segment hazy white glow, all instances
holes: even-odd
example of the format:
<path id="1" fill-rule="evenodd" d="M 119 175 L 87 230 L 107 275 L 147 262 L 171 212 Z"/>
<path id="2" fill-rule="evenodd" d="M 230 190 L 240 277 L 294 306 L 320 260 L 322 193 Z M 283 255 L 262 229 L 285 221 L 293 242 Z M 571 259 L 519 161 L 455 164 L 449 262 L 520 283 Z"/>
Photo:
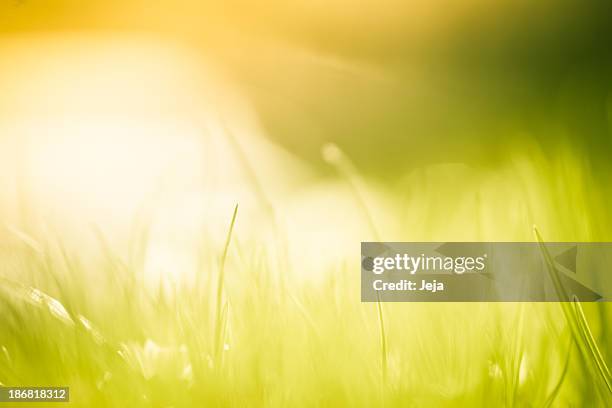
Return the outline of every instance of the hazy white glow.
<path id="1" fill-rule="evenodd" d="M 18 215 L 25 208 L 32 227 L 48 227 L 66 242 L 71 236 L 82 254 L 87 239 L 96 244 L 91 225 L 101 229 L 114 247 L 128 248 L 136 219 L 148 225 L 151 234 L 143 266 L 151 277 L 171 283 L 194 275 L 202 249 L 216 255 L 223 243 L 234 204 L 240 204 L 237 239 L 255 241 L 261 247 L 277 247 L 289 253 L 292 270 L 312 276 L 354 249 L 352 244 L 363 231 L 358 209 L 343 189 L 333 186 L 323 191 L 304 189 L 311 177 L 305 165 L 265 139 L 250 105 L 230 83 L 189 50 L 157 40 L 138 37 L 28 37 L 0 44 L 0 58 L 11 54 L 13 65 L 0 68 L 0 88 L 7 90 L 0 97 L 0 214 L 5 223 L 21 227 Z M 274 206 L 273 216 L 266 204 Z"/>
<path id="2" fill-rule="evenodd" d="M 101 34 L 88 36 L 66 35 L 26 36 L 0 42 L 0 58 L 11 58 L 12 63 L 0 68 L 0 145 L 0 215 L 5 223 L 21 227 L 18 215 L 25 210 L 32 226 L 51 229 L 67 239 L 73 236 L 82 251 L 83 239 L 91 238 L 91 226 L 95 225 L 120 246 L 129 239 L 135 219 L 144 218 L 153 233 L 149 266 L 151 270 L 168 269 L 174 252 L 176 269 L 182 256 L 177 249 L 193 245 L 205 231 L 222 242 L 227 222 L 226 215 L 238 201 L 247 213 L 255 200 L 235 150 L 227 141 L 218 116 L 228 110 L 236 139 L 248 144 L 249 156 L 263 163 L 275 152 L 255 137 L 259 131 L 247 109 L 225 79 L 192 50 L 152 37 Z"/>
<path id="3" fill-rule="evenodd" d="M 32 134 L 28 141 L 26 164 L 31 187 L 35 195 L 59 202 L 71 210 L 82 209 L 87 211 L 121 211 L 132 213 L 144 200 L 153 196 L 155 192 L 164 188 L 163 179 L 172 178 L 174 188 L 184 187 L 194 183 L 201 172 L 198 168 L 202 154 L 202 147 L 195 130 L 183 125 L 157 122 L 101 121 L 90 120 L 72 122 L 55 128 L 48 126 L 30 126 Z"/>

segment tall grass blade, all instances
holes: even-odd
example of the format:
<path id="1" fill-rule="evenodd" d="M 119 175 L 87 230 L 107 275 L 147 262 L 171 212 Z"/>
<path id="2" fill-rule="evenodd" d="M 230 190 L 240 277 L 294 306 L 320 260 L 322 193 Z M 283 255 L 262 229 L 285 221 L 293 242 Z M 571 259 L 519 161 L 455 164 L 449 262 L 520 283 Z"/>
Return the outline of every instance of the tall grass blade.
<path id="1" fill-rule="evenodd" d="M 215 351 L 215 361 L 218 367 L 220 363 L 220 358 L 222 347 L 223 318 L 222 301 L 224 285 L 225 265 L 237 214 L 238 208 L 238 204 L 236 204 L 233 213 L 228 232 L 225 243 L 220 262 L 218 282 L 217 283 L 216 300 L 215 333 L 214 345 Z"/>
<path id="2" fill-rule="evenodd" d="M 361 186 L 362 184 L 357 171 L 351 162 L 336 144 L 329 143 L 322 147 L 322 153 L 324 160 L 335 167 L 338 172 L 344 179 L 348 185 L 368 224 L 375 241 L 380 241 L 380 236 L 370 210 L 363 196 Z M 384 314 L 379 294 L 377 291 L 377 314 L 380 334 L 381 352 L 381 374 L 383 386 L 386 387 L 388 375 L 388 356 Z"/>
<path id="3" fill-rule="evenodd" d="M 581 331 L 595 362 L 599 372 L 607 387 L 609 393 L 612 395 L 612 376 L 608 367 L 598 347 L 588 324 L 581 305 L 577 297 L 575 295 L 573 303 L 575 312 Z"/>
<path id="4" fill-rule="evenodd" d="M 569 325 L 574 338 L 583 357 L 593 373 L 603 384 L 601 388 L 602 397 L 608 401 L 612 400 L 612 381 L 610 376 L 610 372 L 593 337 L 581 307 L 575 307 L 579 302 L 578 298 L 574 296 L 570 299 L 560 279 L 560 273 L 555 264 L 538 230 L 534 226 L 534 231 L 547 266 L 548 271 L 558 296 L 562 310 Z"/>

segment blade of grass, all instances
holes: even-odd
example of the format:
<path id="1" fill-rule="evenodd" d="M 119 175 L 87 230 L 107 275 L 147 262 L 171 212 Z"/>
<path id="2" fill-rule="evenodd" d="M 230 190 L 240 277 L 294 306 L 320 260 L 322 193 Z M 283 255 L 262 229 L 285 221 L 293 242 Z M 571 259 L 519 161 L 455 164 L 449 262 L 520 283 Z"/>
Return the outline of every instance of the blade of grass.
<path id="1" fill-rule="evenodd" d="M 214 345 L 215 349 L 215 362 L 217 367 L 220 364 L 221 338 L 223 328 L 222 315 L 223 314 L 222 307 L 222 299 L 224 286 L 225 264 L 237 215 L 238 207 L 236 203 L 233 213 L 228 232 L 225 243 L 220 262 L 219 273 L 216 296 L 215 335 Z"/>
<path id="2" fill-rule="evenodd" d="M 322 153 L 324 160 L 335 167 L 340 175 L 344 178 L 367 221 L 372 234 L 376 241 L 380 241 L 380 236 L 370 210 L 361 192 L 362 188 L 362 184 L 358 176 L 358 172 L 350 161 L 337 145 L 329 143 L 322 148 Z M 381 375 L 383 387 L 387 385 L 388 362 L 387 339 L 386 335 L 384 313 L 379 293 L 377 291 L 377 314 L 379 326 L 381 350 Z M 387 394 L 383 390 L 383 396 Z"/>
<path id="3" fill-rule="evenodd" d="M 606 385 L 609 392 L 612 394 L 612 377 L 609 369 L 597 345 L 589 326 L 578 298 L 574 295 L 573 300 L 573 304 L 576 318 L 577 316 L 578 323 L 584 338 L 596 364 L 600 374 Z"/>
<path id="4" fill-rule="evenodd" d="M 548 271 L 558 296 L 562 310 L 569 325 L 574 338 L 582 355 L 596 378 L 599 378 L 603 385 L 599 388 L 604 399 L 608 400 L 612 399 L 612 381 L 610 377 L 610 372 L 593 337 L 585 317 L 581 308 L 574 306 L 580 302 L 575 295 L 570 299 L 560 279 L 560 273 L 556 267 L 542 237 L 535 226 L 534 231 L 547 266 Z"/>

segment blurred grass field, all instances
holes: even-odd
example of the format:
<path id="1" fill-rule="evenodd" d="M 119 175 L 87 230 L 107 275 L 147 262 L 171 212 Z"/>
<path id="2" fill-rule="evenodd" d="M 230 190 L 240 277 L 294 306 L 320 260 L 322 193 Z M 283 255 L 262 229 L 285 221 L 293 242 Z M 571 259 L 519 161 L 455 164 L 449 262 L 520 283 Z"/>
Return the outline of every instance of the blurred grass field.
<path id="1" fill-rule="evenodd" d="M 535 227 L 544 241 L 612 242 L 612 101 L 611 2 L 596 0 L 470 2 L 438 1 L 343 2 L 207 1 L 22 0 L 0 2 L 0 386 L 68 386 L 73 407 L 389 407 L 612 407 L 612 307 L 609 303 L 361 303 L 359 248 L 360 241 L 536 241 Z M 59 403 L 18 403 L 23 407 L 65 406 Z"/>
<path id="2" fill-rule="evenodd" d="M 376 304 L 360 304 L 357 254 L 349 253 L 317 282 L 303 280 L 290 273 L 291 261 L 269 250 L 271 244 L 281 248 L 287 244 L 281 240 L 263 247 L 241 239 L 243 224 L 239 207 L 232 223 L 232 208 L 227 209 L 227 246 L 212 247 L 205 241 L 190 249 L 199 254 L 199 272 L 192 283 L 179 279 L 151 288 L 143 271 L 147 234 L 142 233 L 124 258 L 99 234 L 99 254 L 92 263 L 63 248 L 61 236 L 30 236 L 31 232 L 12 229 L 15 240 L 1 252 L 1 281 L 0 382 L 5 385 L 70 385 L 72 405 L 81 407 L 296 406 L 428 406 L 609 407 L 611 392 L 589 353 L 576 342 L 560 303 L 392 304 L 382 304 L 383 338 Z M 533 153 L 516 159 L 509 168 L 475 172 L 461 166 L 434 166 L 417 171 L 386 193 L 403 232 L 397 237 L 407 240 L 430 240 L 442 235 L 451 240 L 535 241 L 532 228 L 535 223 L 547 240 L 610 241 L 609 187 L 591 175 L 586 166 L 567 149 L 551 158 Z M 608 365 L 611 354 L 609 303 L 581 305 L 595 340 Z M 376 221 L 376 213 L 383 210 L 365 187 L 360 194 L 381 234 L 387 226 Z M 369 183 L 355 172 L 341 177 L 356 177 L 365 186 Z M 457 187 L 452 178 L 460 178 L 463 186 Z"/>

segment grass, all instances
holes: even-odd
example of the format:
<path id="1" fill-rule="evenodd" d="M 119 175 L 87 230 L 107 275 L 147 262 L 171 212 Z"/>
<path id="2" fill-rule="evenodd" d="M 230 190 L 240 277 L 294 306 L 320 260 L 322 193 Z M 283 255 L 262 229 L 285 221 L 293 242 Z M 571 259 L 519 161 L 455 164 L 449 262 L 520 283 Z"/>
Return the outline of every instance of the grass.
<path id="1" fill-rule="evenodd" d="M 77 250 L 64 248 L 60 237 L 13 227 L 11 245 L 0 253 L 0 383 L 7 385 L 70 385 L 73 407 L 285 407 L 374 407 L 489 407 L 493 406 L 532 407 L 609 406 L 609 304 L 484 304 L 383 304 L 360 304 L 357 253 L 346 255 L 345 265 L 330 265 L 321 282 L 302 281 L 291 274 L 269 248 L 240 240 L 242 228 L 249 220 L 242 219 L 235 206 L 224 247 L 203 251 L 197 244 L 192 248 L 200 257 L 200 271 L 194 282 L 180 281 L 151 288 L 142 271 L 147 250 L 147 229 L 139 224 L 127 257 L 98 231 L 99 252 L 89 259 Z M 588 166 L 566 150 L 552 157 L 542 154 L 515 157 L 513 164 L 493 170 L 435 166 L 407 176 L 390 188 L 391 208 L 379 206 L 376 199 L 366 202 L 367 187 L 357 189 L 368 219 L 381 236 L 406 240 L 529 240 L 535 223 L 549 240 L 609 241 L 612 222 L 607 210 L 610 188 L 590 174 Z M 380 211 L 392 212 L 395 223 L 388 225 L 377 216 Z M 355 177 L 355 169 L 342 177 Z M 453 197 L 443 203 L 439 196 Z"/>
<path id="2" fill-rule="evenodd" d="M 535 233 L 543 253 L 550 276 L 553 282 L 565 316 L 572 333 L 574 341 L 578 344 L 581 355 L 596 381 L 601 383 L 599 390 L 603 400 L 612 403 L 612 376 L 592 334 L 579 299 L 574 295 L 570 298 L 564 289 L 559 276 L 559 272 L 540 234 L 536 228 Z"/>

